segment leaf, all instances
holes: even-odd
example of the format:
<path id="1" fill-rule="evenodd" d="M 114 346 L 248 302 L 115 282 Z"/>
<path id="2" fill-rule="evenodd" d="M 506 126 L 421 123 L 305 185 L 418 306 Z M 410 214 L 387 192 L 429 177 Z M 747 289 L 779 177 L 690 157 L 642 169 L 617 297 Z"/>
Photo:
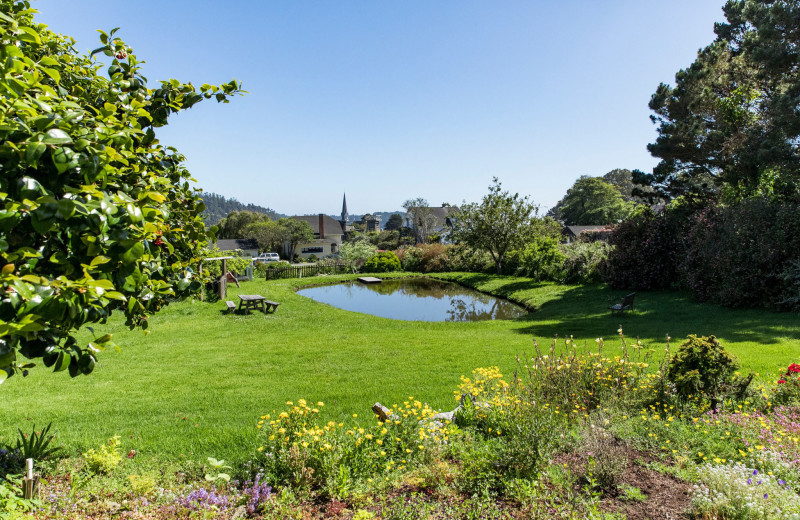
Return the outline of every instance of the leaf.
<path id="1" fill-rule="evenodd" d="M 51 78 L 57 83 L 60 83 L 60 78 L 61 80 L 60 73 L 56 70 L 51 68 L 45 67 L 41 67 L 41 70 Z"/>
<path id="2" fill-rule="evenodd" d="M 46 137 L 41 141 L 47 144 L 67 144 L 72 143 L 72 139 L 66 132 L 62 130 L 57 128 L 53 128 L 46 132 Z"/>
<path id="3" fill-rule="evenodd" d="M 26 161 L 30 166 L 36 167 L 39 159 L 46 150 L 47 149 L 46 145 L 42 142 L 36 142 L 28 144 L 26 148 Z"/>
<path id="4" fill-rule="evenodd" d="M 101 255 L 93 258 L 90 264 L 91 267 L 96 267 L 100 265 L 102 265 L 109 262 L 110 258 Z M 113 290 L 113 286 L 109 288 Z"/>
<path id="5" fill-rule="evenodd" d="M 78 166 L 77 154 L 69 148 L 63 148 L 63 147 L 55 150 L 52 156 L 54 164 L 59 173 L 63 173 L 70 169 L 75 168 Z"/>
<path id="6" fill-rule="evenodd" d="M 75 210 L 75 201 L 68 199 L 62 199 L 57 202 L 57 210 L 58 214 L 62 219 L 66 220 L 72 216 Z"/>
<path id="7" fill-rule="evenodd" d="M 122 255 L 122 259 L 125 264 L 133 263 L 143 256 L 144 252 L 144 246 L 141 242 L 137 242 L 129 249 Z"/>
<path id="8" fill-rule="evenodd" d="M 53 372 L 59 372 L 69 368 L 72 359 L 70 355 L 69 355 L 64 352 L 59 352 L 57 358 L 55 362 Z"/>

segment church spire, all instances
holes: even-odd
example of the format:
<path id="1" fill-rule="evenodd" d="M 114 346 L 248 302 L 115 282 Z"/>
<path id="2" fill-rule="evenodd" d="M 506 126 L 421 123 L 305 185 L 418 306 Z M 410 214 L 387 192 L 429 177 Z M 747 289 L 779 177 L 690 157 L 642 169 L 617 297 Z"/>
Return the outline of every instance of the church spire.
<path id="1" fill-rule="evenodd" d="M 346 198 L 346 194 L 343 194 L 343 198 L 342 215 L 341 213 L 342 220 L 345 224 L 348 221 L 349 217 L 348 210 L 347 212 Z"/>

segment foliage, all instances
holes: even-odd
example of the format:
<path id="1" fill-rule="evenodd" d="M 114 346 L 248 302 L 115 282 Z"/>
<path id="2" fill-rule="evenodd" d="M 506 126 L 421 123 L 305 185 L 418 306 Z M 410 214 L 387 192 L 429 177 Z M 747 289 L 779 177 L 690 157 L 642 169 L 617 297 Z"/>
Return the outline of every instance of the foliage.
<path id="1" fill-rule="evenodd" d="M 615 495 L 618 489 L 621 477 L 627 465 L 627 458 L 622 447 L 609 431 L 592 423 L 585 433 L 581 450 L 587 457 L 584 479 L 591 489 L 596 489 L 610 495 Z"/>
<path id="2" fill-rule="evenodd" d="M 361 240 L 356 242 L 346 242 L 342 244 L 339 253 L 344 260 L 354 268 L 358 269 L 371 257 L 377 253 L 377 248 L 367 240 Z"/>
<path id="3" fill-rule="evenodd" d="M 386 223 L 384 229 L 390 231 L 399 230 L 404 224 L 402 215 L 398 213 L 393 213 L 389 218 Z"/>
<path id="4" fill-rule="evenodd" d="M 716 302 L 728 306 L 759 306 L 788 309 L 793 307 L 791 295 L 793 279 L 785 273 L 790 272 L 793 264 L 800 261 L 800 205 L 768 201 L 762 198 L 752 198 L 733 205 L 725 206 L 711 206 L 694 214 L 685 236 L 685 256 L 681 266 L 684 283 L 698 300 Z"/>
<path id="5" fill-rule="evenodd" d="M 615 223 L 625 218 L 631 211 L 632 205 L 625 200 L 618 189 L 600 178 L 585 176 L 581 176 L 567 192 L 565 196 L 554 206 L 548 214 L 568 225 L 598 225 Z"/>
<path id="6" fill-rule="evenodd" d="M 277 213 L 270 208 L 260 206 L 252 204 L 244 204 L 233 198 L 226 198 L 225 196 L 209 192 L 202 192 L 201 197 L 206 207 L 203 213 L 203 219 L 207 226 L 212 226 L 216 225 L 235 211 L 242 211 L 260 213 L 266 214 L 273 221 L 286 216 Z"/>
<path id="7" fill-rule="evenodd" d="M 262 222 L 273 222 L 268 214 L 255 211 L 236 210 L 229 213 L 226 217 L 221 219 L 217 225 L 217 237 L 223 239 L 239 239 L 250 238 L 246 231 L 249 227 Z"/>
<path id="8" fill-rule="evenodd" d="M 247 268 L 253 263 L 251 257 L 242 255 L 241 251 L 221 251 L 215 246 L 210 246 L 203 249 L 200 253 L 202 259 L 213 258 L 217 258 L 225 256 L 232 256 L 233 258 L 227 259 L 227 267 L 230 272 L 240 274 L 244 274 Z M 204 273 L 213 280 L 218 280 L 222 275 L 222 260 L 215 260 L 213 261 L 204 261 L 203 265 Z"/>
<path id="9" fill-rule="evenodd" d="M 639 204 L 647 202 L 644 198 L 634 195 L 634 190 L 644 191 L 648 193 L 653 190 L 649 187 L 637 185 L 633 182 L 633 171 L 626 169 L 620 169 L 618 168 L 610 171 L 601 177 L 602 180 L 616 188 L 626 202 L 633 202 Z"/>
<path id="10" fill-rule="evenodd" d="M 91 449 L 85 453 L 83 455 L 88 470 L 93 473 L 98 474 L 109 474 L 113 472 L 122 461 L 122 456 L 119 449 L 121 442 L 118 435 L 111 438 L 105 443 L 100 446 L 99 450 Z"/>
<path id="11" fill-rule="evenodd" d="M 603 241 L 587 242 L 577 241 L 573 243 L 561 245 L 560 251 L 563 257 L 561 276 L 554 280 L 566 283 L 576 283 L 589 284 L 601 281 L 608 258 L 614 247 Z"/>
<path id="12" fill-rule="evenodd" d="M 800 364 L 792 363 L 788 367 L 785 373 L 778 380 L 774 389 L 772 400 L 775 404 L 783 405 L 790 404 L 800 404 Z"/>
<path id="13" fill-rule="evenodd" d="M 728 465 L 704 464 L 698 468 L 698 477 L 703 484 L 693 486 L 692 503 L 695 514 L 701 518 L 726 518 L 746 520 L 754 519 L 775 520 L 800 517 L 800 506 L 796 492 L 788 488 L 785 481 L 763 473 L 738 463 Z"/>
<path id="14" fill-rule="evenodd" d="M 56 446 L 50 446 L 56 435 L 49 433 L 52 423 L 49 423 L 45 428 L 38 432 L 34 423 L 30 435 L 23 434 L 22 430 L 18 429 L 19 436 L 15 448 L 21 455 L 23 459 L 31 458 L 37 461 L 43 461 L 61 453 L 63 448 Z"/>
<path id="15" fill-rule="evenodd" d="M 154 477 L 147 475 L 142 475 L 132 474 L 127 476 L 132 490 L 136 496 L 146 497 L 151 495 L 156 491 L 157 483 L 156 479 Z"/>
<path id="16" fill-rule="evenodd" d="M 386 251 L 377 254 L 369 258 L 364 264 L 363 271 L 376 273 L 397 271 L 401 269 L 401 264 L 399 259 L 396 254 L 390 251 Z"/>
<path id="17" fill-rule="evenodd" d="M 270 484 L 289 485 L 300 492 L 319 491 L 328 496 L 343 496 L 356 482 L 401 469 L 423 455 L 426 445 L 447 436 L 445 431 L 428 428 L 425 423 L 434 413 L 429 407 L 411 398 L 400 406 L 394 404 L 389 412 L 390 419 L 385 422 L 377 420 L 369 427 L 319 419 L 323 402 L 309 404 L 306 400 L 288 401 L 286 410 L 263 415 L 256 426 L 259 431 L 259 446 L 254 460 L 258 470 Z"/>
<path id="18" fill-rule="evenodd" d="M 296 253 L 297 244 L 313 241 L 315 235 L 312 228 L 307 221 L 290 218 L 282 218 L 277 222 L 284 230 L 283 241 L 288 244 L 288 249 L 291 253 L 290 256 Z"/>
<path id="19" fill-rule="evenodd" d="M 146 326 L 146 314 L 156 312 L 171 300 L 198 291 L 201 283 L 188 267 L 196 265 L 198 248 L 207 240 L 201 216 L 204 207 L 183 164 L 183 156 L 157 141 L 155 129 L 167 124 L 169 116 L 212 96 L 223 102 L 241 90 L 236 80 L 220 86 L 203 85 L 198 93 L 192 85 L 171 80 L 154 89 L 148 88 L 135 54 L 113 33 L 100 32 L 101 47 L 95 51 L 111 58 L 106 77 L 101 72 L 102 63 L 74 51 L 72 39 L 56 34 L 35 21 L 27 0 L 2 0 L 0 23 L 0 158 L 2 164 L 0 228 L 2 302 L 0 313 L 0 380 L 31 367 L 31 363 L 21 364 L 18 355 L 30 359 L 43 358 L 44 365 L 75 376 L 93 371 L 96 353 L 112 343 L 108 335 L 86 344 L 78 344 L 74 332 L 85 324 L 105 321 L 114 309 L 125 313 L 129 327 Z"/>
<path id="20" fill-rule="evenodd" d="M 711 402 L 711 408 L 715 410 L 720 399 L 731 393 L 735 382 L 735 373 L 739 367 L 738 363 L 732 355 L 728 353 L 714 336 L 700 337 L 689 335 L 687 341 L 682 344 L 674 356 L 669 361 L 669 366 L 666 375 L 667 381 L 673 385 L 676 393 L 682 400 L 687 400 L 694 396 L 699 396 Z"/>
<path id="21" fill-rule="evenodd" d="M 800 6 L 793 1 L 745 0 L 727 2 L 723 10 L 728 21 L 715 25 L 716 40 L 699 52 L 696 60 L 687 68 L 676 73 L 675 87 L 661 84 L 651 98 L 652 119 L 658 126 L 658 139 L 647 147 L 653 156 L 662 159 L 651 174 L 635 173 L 636 182 L 654 187 L 657 194 L 669 199 L 681 196 L 700 198 L 715 197 L 724 187 L 738 199 L 758 195 L 797 200 L 800 175 L 800 151 L 797 146 L 800 129 L 796 120 L 797 97 L 800 93 L 800 59 L 796 51 L 800 35 L 794 28 L 800 15 Z"/>
<path id="22" fill-rule="evenodd" d="M 679 267 L 685 256 L 683 236 L 688 223 L 688 211 L 678 205 L 667 209 L 662 215 L 656 215 L 649 208 L 641 207 L 629 218 L 616 226 L 610 237 L 609 242 L 613 247 L 608 253 L 608 257 L 604 270 L 604 281 L 612 287 L 634 290 L 646 290 L 667 288 L 680 280 Z"/>
<path id="23" fill-rule="evenodd" d="M 528 201 L 528 197 L 520 197 L 519 194 L 510 195 L 508 191 L 502 191 L 500 181 L 495 177 L 487 195 L 483 196 L 481 203 L 464 204 L 455 223 L 454 240 L 463 242 L 473 248 L 487 251 L 495 261 L 497 274 L 502 273 L 504 260 L 508 252 L 521 248 L 535 235 L 539 228 L 536 217 L 538 208 Z"/>
<path id="24" fill-rule="evenodd" d="M 437 272 L 446 272 L 451 270 L 451 266 L 448 252 L 451 248 L 442 244 L 419 244 L 419 245 L 402 249 L 397 252 L 398 257 L 400 260 L 404 271 L 428 273 Z"/>
<path id="25" fill-rule="evenodd" d="M 7 475 L 4 479 L 0 479 L 0 520 L 16 520 L 25 517 L 25 514 L 33 512 L 37 507 L 41 506 L 41 502 L 37 499 L 24 499 L 22 488 L 22 477 Z"/>
<path id="26" fill-rule="evenodd" d="M 207 461 L 208 467 L 205 476 L 205 480 L 219 487 L 225 483 L 230 482 L 230 475 L 223 470 L 229 470 L 233 467 L 226 465 L 224 460 L 218 460 L 208 456 Z"/>

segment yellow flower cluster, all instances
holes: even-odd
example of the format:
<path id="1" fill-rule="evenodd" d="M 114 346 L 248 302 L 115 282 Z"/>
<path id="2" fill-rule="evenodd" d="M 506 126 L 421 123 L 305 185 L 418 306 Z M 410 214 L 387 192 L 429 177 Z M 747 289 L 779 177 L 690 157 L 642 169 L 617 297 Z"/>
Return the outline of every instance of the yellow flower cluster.
<path id="1" fill-rule="evenodd" d="M 511 393 L 509 383 L 504 380 L 503 376 L 498 367 L 495 366 L 491 367 L 480 367 L 472 371 L 472 378 L 461 376 L 461 382 L 457 390 L 453 392 L 456 400 L 460 399 L 462 395 L 471 395 L 475 397 L 478 402 L 485 403 L 498 410 L 502 409 L 519 402 L 518 397 Z"/>

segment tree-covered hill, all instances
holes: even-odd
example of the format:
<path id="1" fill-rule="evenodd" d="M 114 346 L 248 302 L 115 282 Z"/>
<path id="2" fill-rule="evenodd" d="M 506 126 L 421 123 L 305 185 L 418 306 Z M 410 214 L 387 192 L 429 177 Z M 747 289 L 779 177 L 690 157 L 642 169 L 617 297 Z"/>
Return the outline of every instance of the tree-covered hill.
<path id="1" fill-rule="evenodd" d="M 252 204 L 245 204 L 233 198 L 229 198 L 215 193 L 209 193 L 203 192 L 201 197 L 206 206 L 203 216 L 204 222 L 209 226 L 218 224 L 221 219 L 227 217 L 230 212 L 235 211 L 249 211 L 267 214 L 274 220 L 288 216 L 283 214 L 278 213 L 272 209 Z"/>

